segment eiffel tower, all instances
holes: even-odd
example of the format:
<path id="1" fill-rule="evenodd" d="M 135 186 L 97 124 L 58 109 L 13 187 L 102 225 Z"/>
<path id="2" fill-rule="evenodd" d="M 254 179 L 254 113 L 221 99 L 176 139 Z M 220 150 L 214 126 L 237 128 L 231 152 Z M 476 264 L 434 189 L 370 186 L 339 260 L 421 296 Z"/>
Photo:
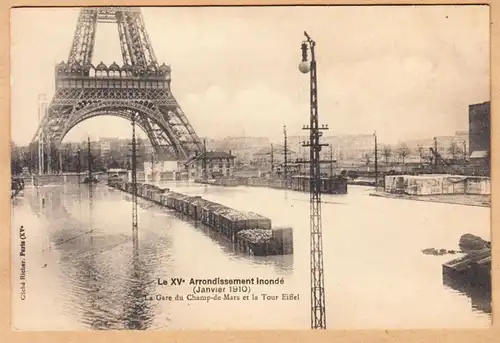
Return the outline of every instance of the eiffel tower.
<path id="1" fill-rule="evenodd" d="M 135 116 L 136 124 L 144 130 L 148 137 L 156 154 L 165 158 L 184 160 L 194 153 L 202 151 L 203 145 L 171 91 L 171 68 L 167 65 L 158 63 L 146 30 L 142 14 L 139 7 L 87 7 L 80 10 L 76 29 L 67 62 L 61 62 L 55 66 L 55 94 L 47 107 L 31 143 L 46 149 L 48 160 L 58 149 L 64 137 L 73 127 L 87 119 L 97 116 L 108 115 L 121 117 L 130 120 Z M 95 66 L 92 63 L 97 24 L 102 22 L 117 24 L 123 62 L 121 66 L 114 62 L 108 66 L 102 62 Z"/>

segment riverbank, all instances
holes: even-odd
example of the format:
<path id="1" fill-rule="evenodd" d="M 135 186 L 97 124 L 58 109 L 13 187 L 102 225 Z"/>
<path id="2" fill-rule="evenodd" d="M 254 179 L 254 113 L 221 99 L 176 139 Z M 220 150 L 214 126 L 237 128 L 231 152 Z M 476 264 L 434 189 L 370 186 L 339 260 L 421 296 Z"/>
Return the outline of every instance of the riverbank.
<path id="1" fill-rule="evenodd" d="M 388 198 L 421 201 L 442 203 L 464 205 L 470 206 L 487 207 L 491 207 L 491 196 L 489 195 L 454 194 L 434 195 L 423 195 L 419 196 L 403 194 L 399 194 L 389 193 L 381 191 L 375 191 L 369 194 L 371 196 L 383 197 Z"/>
<path id="2" fill-rule="evenodd" d="M 228 177 L 209 180 L 197 179 L 195 181 L 196 183 L 213 185 L 214 186 L 238 186 L 259 187 L 275 189 L 284 189 L 302 192 L 309 192 L 311 182 L 309 176 L 303 175 L 293 175 L 287 183 L 282 179 L 252 178 L 228 178 Z M 324 177 L 320 179 L 320 191 L 324 194 L 347 194 L 347 178 L 336 176 L 337 177 L 330 178 Z"/>

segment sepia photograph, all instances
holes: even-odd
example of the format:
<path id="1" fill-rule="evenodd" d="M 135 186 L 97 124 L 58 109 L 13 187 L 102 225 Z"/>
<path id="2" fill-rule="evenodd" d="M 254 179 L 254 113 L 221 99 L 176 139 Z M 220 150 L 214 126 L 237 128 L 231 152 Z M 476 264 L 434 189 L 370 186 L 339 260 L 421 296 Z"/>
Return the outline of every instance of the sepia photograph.
<path id="1" fill-rule="evenodd" d="M 315 6 L 86 7 L 12 8 L 10 13 L 11 159 L 11 329 L 21 331 L 160 330 L 270 330 L 449 329 L 490 328 L 492 319 L 491 246 L 490 8 L 484 5 Z"/>

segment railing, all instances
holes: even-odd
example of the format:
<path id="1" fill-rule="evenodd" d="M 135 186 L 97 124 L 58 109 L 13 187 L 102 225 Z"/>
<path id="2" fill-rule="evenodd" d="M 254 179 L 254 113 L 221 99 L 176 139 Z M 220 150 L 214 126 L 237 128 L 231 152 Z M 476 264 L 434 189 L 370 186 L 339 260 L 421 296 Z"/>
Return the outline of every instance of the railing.
<path id="1" fill-rule="evenodd" d="M 146 77 L 124 76 L 126 77 L 116 76 L 65 76 L 56 78 L 56 88 L 73 88 L 77 89 L 86 88 L 96 88 L 119 89 L 169 89 L 169 81 L 164 77 Z"/>

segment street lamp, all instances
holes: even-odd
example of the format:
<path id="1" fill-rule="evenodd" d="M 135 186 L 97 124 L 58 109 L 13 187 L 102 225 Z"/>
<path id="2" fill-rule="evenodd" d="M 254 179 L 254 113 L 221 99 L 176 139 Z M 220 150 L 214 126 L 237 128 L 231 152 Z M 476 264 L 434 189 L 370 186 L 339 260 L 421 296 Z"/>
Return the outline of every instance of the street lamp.
<path id="1" fill-rule="evenodd" d="M 320 150 L 328 144 L 320 144 L 319 140 L 322 135 L 321 130 L 328 130 L 327 126 L 323 125 L 319 128 L 318 119 L 317 92 L 317 81 L 315 51 L 315 43 L 304 30 L 306 40 L 301 43 L 302 60 L 299 66 L 299 71 L 304 74 L 310 73 L 310 125 L 302 128 L 309 131 L 309 142 L 302 146 L 310 148 L 310 239 L 310 261 L 311 283 L 311 329 L 326 329 L 325 297 L 324 286 L 322 243 L 321 200 Z M 311 59 L 308 63 L 308 47 L 311 52 Z"/>

